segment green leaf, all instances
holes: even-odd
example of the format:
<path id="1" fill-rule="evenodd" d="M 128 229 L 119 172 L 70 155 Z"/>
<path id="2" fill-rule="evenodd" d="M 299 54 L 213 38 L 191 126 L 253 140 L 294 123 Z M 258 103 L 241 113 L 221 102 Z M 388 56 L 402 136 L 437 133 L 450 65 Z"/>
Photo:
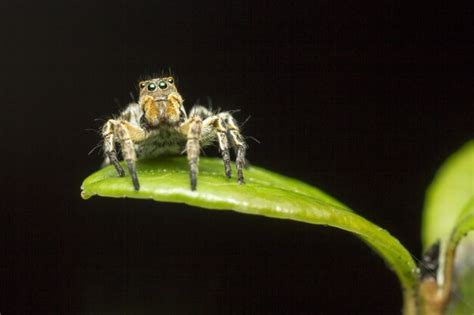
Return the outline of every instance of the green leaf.
<path id="1" fill-rule="evenodd" d="M 473 254 L 474 246 L 474 196 L 467 204 L 461 212 L 458 217 L 447 246 L 452 249 L 456 253 L 455 257 L 447 257 L 446 260 L 454 259 L 454 267 L 455 273 L 453 277 L 453 291 L 455 292 L 451 299 L 448 310 L 448 314 L 456 315 L 467 314 L 474 314 L 474 304 L 471 303 L 474 299 L 474 258 Z"/>
<path id="2" fill-rule="evenodd" d="M 422 236 L 423 246 L 425 250 L 431 245 L 439 239 L 441 242 L 441 247 L 445 248 L 448 240 L 455 226 L 461 212 L 468 203 L 474 196 L 474 141 L 470 141 L 457 152 L 455 153 L 445 162 L 437 173 L 434 180 L 428 189 L 425 200 L 425 206 L 423 218 Z"/>
<path id="3" fill-rule="evenodd" d="M 474 315 L 474 306 L 472 297 L 474 297 L 474 270 L 471 265 L 471 269 L 466 269 L 460 272 L 459 273 L 458 278 L 462 280 L 456 287 L 454 292 L 457 292 L 451 297 L 451 301 L 449 305 L 447 310 L 447 314 L 452 315 Z M 473 249 L 471 247 L 471 255 Z"/>
<path id="4" fill-rule="evenodd" d="M 409 252 L 392 236 L 386 231 L 353 212 L 343 204 L 318 189 L 296 180 L 276 174 L 258 167 L 252 166 L 245 173 L 245 184 L 237 185 L 235 178 L 229 179 L 225 178 L 222 162 L 216 159 L 201 158 L 197 191 L 190 190 L 187 160 L 182 157 L 169 157 L 153 161 L 137 162 L 138 175 L 141 185 L 140 191 L 134 191 L 129 176 L 120 178 L 111 166 L 104 168 L 89 176 L 82 185 L 82 195 L 85 200 L 94 195 L 113 197 L 124 197 L 146 199 L 152 199 L 159 201 L 185 203 L 189 205 L 218 210 L 232 210 L 244 213 L 330 226 L 351 232 L 366 242 L 382 257 L 398 276 L 406 295 L 411 297 L 417 276 L 416 266 Z"/>
<path id="5" fill-rule="evenodd" d="M 474 307 L 471 302 L 474 298 L 474 261 L 472 253 L 474 246 L 474 237 L 473 233 L 466 237 L 468 233 L 474 230 L 474 141 L 470 141 L 454 154 L 443 164 L 429 188 L 426 196 L 422 231 L 423 245 L 425 249 L 437 240 L 441 241 L 440 264 L 438 272 L 438 282 L 448 295 L 451 287 L 454 293 L 451 297 L 448 309 L 448 314 L 474 314 Z"/>
<path id="6" fill-rule="evenodd" d="M 470 232 L 474 230 L 474 194 L 473 196 L 461 212 L 458 217 L 450 238 L 450 246 L 457 246 L 461 239 L 465 236 Z"/>

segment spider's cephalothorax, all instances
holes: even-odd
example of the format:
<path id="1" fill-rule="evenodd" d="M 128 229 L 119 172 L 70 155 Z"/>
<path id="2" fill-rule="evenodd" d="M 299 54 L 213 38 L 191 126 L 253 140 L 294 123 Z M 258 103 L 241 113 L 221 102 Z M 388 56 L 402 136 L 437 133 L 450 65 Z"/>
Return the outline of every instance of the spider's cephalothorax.
<path id="1" fill-rule="evenodd" d="M 119 143 L 123 158 L 127 164 L 135 190 L 139 190 L 140 187 L 135 166 L 135 160 L 156 157 L 165 154 L 177 154 L 186 150 L 190 169 L 191 190 L 196 190 L 200 149 L 217 141 L 224 163 L 225 175 L 230 178 L 231 174 L 229 146 L 233 147 L 236 154 L 237 179 L 239 183 L 244 183 L 243 170 L 245 162 L 246 145 L 235 120 L 229 112 L 214 113 L 210 110 L 198 105 L 192 108 L 188 117 L 183 105 L 183 100 L 177 89 L 173 77 L 162 77 L 139 82 L 139 98 L 138 103 L 130 103 L 126 109 L 115 119 L 108 120 L 102 128 L 102 134 L 104 141 L 104 150 L 106 157 L 106 163 L 112 163 L 120 176 L 125 176 L 124 171 L 118 160 L 115 148 L 115 143 Z"/>

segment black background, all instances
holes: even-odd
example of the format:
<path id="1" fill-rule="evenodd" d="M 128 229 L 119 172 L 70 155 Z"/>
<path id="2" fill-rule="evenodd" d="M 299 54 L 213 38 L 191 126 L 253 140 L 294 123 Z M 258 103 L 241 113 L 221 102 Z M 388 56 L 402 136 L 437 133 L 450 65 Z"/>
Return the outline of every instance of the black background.
<path id="1" fill-rule="evenodd" d="M 335 229 L 227 212 L 214 212 L 182 205 L 145 201 L 95 198 L 84 202 L 80 197 L 81 180 L 100 166 L 100 153 L 86 154 L 101 140 L 96 131 L 109 116 L 118 112 L 129 100 L 139 76 L 173 70 L 188 110 L 197 98 L 211 97 L 215 108 L 240 109 L 236 116 L 240 121 L 252 116 L 243 128 L 245 134 L 259 139 L 260 145 L 250 140 L 249 159 L 255 164 L 300 179 L 325 190 L 396 236 L 416 257 L 420 257 L 420 221 L 425 189 L 440 163 L 474 135 L 472 7 L 402 5 L 395 1 L 369 4 L 356 1 L 148 1 L 7 1 L 0 2 L 1 131 L 0 270 L 0 313 L 7 314 L 400 314 L 402 300 L 397 279 L 374 252 L 352 235 Z"/>

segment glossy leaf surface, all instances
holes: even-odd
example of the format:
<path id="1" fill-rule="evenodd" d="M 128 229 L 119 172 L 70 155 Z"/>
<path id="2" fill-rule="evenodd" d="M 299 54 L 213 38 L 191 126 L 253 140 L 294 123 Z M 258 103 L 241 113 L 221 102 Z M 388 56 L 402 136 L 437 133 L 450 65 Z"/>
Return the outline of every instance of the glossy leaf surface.
<path id="1" fill-rule="evenodd" d="M 119 178 L 111 165 L 89 176 L 84 182 L 82 188 L 82 196 L 86 199 L 96 195 L 107 197 L 123 197 L 145 199 L 153 199 L 157 201 L 183 203 L 194 206 L 218 210 L 232 210 L 243 213 L 304 222 L 312 224 L 331 226 L 351 232 L 371 246 L 382 257 L 398 276 L 406 295 L 411 295 L 416 279 L 416 266 L 409 252 L 392 236 L 388 232 L 358 215 L 337 200 L 318 189 L 299 181 L 253 166 L 245 171 L 245 184 L 237 185 L 235 178 L 227 179 L 224 175 L 222 160 L 205 158 L 201 159 L 197 190 L 192 192 L 190 188 L 187 162 L 184 157 L 171 157 L 153 161 L 138 162 L 137 168 L 141 186 L 140 191 L 134 191 L 129 176 Z"/>

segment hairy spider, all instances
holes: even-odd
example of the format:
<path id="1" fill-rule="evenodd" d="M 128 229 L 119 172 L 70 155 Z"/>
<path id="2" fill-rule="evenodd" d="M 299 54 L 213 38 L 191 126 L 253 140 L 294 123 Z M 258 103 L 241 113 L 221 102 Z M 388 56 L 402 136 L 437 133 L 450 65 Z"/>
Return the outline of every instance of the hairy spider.
<path id="1" fill-rule="evenodd" d="M 192 108 L 188 116 L 183 105 L 183 99 L 177 90 L 173 77 L 161 77 L 139 82 L 139 98 L 138 103 L 131 103 L 120 114 L 117 118 L 108 120 L 101 129 L 104 143 L 105 164 L 113 164 L 120 176 L 125 176 L 124 171 L 118 160 L 114 143 L 119 143 L 123 158 L 127 164 L 135 191 L 139 190 L 140 186 L 135 165 L 135 160 L 154 158 L 166 154 L 178 154 L 186 151 L 189 166 L 191 190 L 196 190 L 200 150 L 217 140 L 224 164 L 225 175 L 230 178 L 231 172 L 229 146 L 233 146 L 236 156 L 237 179 L 239 184 L 244 183 L 243 169 L 245 162 L 246 143 L 235 120 L 229 112 L 214 113 L 205 107 L 197 105 Z"/>

